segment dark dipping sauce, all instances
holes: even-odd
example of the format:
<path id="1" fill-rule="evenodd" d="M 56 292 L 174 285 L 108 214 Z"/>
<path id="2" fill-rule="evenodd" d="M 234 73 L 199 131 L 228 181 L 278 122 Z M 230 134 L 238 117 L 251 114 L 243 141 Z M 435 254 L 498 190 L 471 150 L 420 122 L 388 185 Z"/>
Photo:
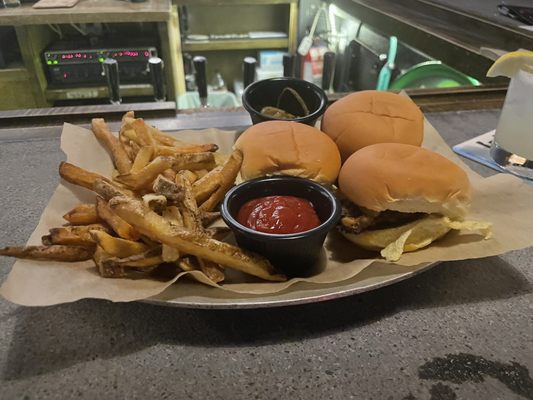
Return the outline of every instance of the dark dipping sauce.
<path id="1" fill-rule="evenodd" d="M 260 232 L 274 234 L 291 234 L 303 232 L 318 227 L 321 223 L 315 210 L 311 202 L 305 199 L 293 196 L 267 196 L 248 201 L 239 210 L 237 217 L 239 223 L 249 228 Z"/>

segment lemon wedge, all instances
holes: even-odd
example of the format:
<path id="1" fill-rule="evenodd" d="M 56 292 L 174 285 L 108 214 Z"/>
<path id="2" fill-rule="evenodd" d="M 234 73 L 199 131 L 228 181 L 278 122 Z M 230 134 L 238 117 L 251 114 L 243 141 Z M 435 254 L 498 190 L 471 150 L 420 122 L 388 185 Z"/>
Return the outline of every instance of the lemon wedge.
<path id="1" fill-rule="evenodd" d="M 523 50 L 516 51 L 507 53 L 498 58 L 490 68 L 485 76 L 489 77 L 504 76 L 511 78 L 521 69 L 533 73 L 533 51 Z"/>

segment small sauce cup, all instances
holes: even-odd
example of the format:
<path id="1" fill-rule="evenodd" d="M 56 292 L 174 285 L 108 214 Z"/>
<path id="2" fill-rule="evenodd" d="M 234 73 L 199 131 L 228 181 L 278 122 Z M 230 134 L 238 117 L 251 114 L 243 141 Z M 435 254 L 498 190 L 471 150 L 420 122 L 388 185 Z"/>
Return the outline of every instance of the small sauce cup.
<path id="1" fill-rule="evenodd" d="M 242 98 L 243 107 L 247 110 L 250 115 L 253 124 L 274 120 L 281 120 L 298 122 L 313 126 L 316 122 L 324 113 L 326 109 L 328 101 L 327 95 L 321 88 L 314 84 L 300 79 L 288 77 L 280 77 L 257 81 L 249 85 L 243 93 Z M 290 88 L 297 92 L 305 104 L 309 111 L 309 115 L 288 119 L 277 118 L 260 112 L 265 106 L 273 106 L 277 107 L 279 102 L 279 107 L 289 113 L 295 115 L 302 115 L 302 108 L 299 102 L 294 97 L 286 92 L 282 95 L 285 88 Z"/>
<path id="2" fill-rule="evenodd" d="M 341 207 L 339 202 L 332 192 L 323 186 L 311 180 L 289 176 L 272 176 L 274 177 L 259 178 L 245 182 L 233 188 L 226 194 L 221 207 L 221 214 L 223 219 L 232 230 L 239 246 L 256 252 L 266 257 L 277 268 L 289 277 L 302 276 L 308 275 L 320 257 L 327 234 L 338 222 L 341 212 Z M 243 205 L 250 200 L 273 195 L 294 196 L 309 200 L 312 204 L 321 222 L 319 226 L 310 230 L 293 234 L 270 234 L 257 231 L 240 224 L 237 219 L 238 212 Z"/>

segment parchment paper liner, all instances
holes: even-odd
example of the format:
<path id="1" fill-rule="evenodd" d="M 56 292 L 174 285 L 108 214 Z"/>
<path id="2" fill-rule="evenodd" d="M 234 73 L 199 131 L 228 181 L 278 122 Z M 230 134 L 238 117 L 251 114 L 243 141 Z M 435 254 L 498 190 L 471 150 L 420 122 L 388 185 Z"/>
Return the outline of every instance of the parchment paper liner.
<path id="1" fill-rule="evenodd" d="M 429 247 L 416 252 L 404 254 L 397 264 L 413 266 L 423 263 L 484 257 L 496 255 L 533 245 L 533 187 L 513 176 L 500 174 L 484 179 L 467 167 L 450 149 L 432 126 L 426 120 L 424 147 L 437 151 L 463 166 L 467 171 L 474 187 L 475 196 L 469 218 L 493 222 L 493 238 L 483 241 L 481 236 L 470 233 L 453 232 Z M 114 301 L 130 301 L 143 299 L 159 294 L 187 273 L 183 273 L 169 281 L 163 282 L 155 280 L 104 279 L 99 276 L 92 262 L 72 263 L 43 262 L 27 260 L 17 260 L 0 290 L 0 294 L 9 301 L 23 305 L 42 306 L 75 301 L 84 298 L 99 298 Z M 274 293 L 290 287 L 300 281 L 322 284 L 340 282 L 353 277 L 375 261 L 375 254 L 360 251 L 336 233 L 331 233 L 326 242 L 324 255 L 326 268 L 317 275 L 304 279 L 295 279 L 282 283 L 250 282 L 224 284 L 221 289 L 239 293 L 260 294 Z M 62 133 L 61 147 L 67 156 L 68 161 L 87 169 L 108 176 L 113 168 L 108 155 L 89 130 L 65 123 Z M 40 237 L 47 233 L 49 228 L 62 225 L 64 221 L 61 216 L 80 202 L 94 202 L 94 194 L 84 189 L 62 182 L 57 188 L 42 215 L 39 223 L 27 244 L 40 244 Z M 233 132 L 208 129 L 200 131 L 182 131 L 175 134 L 179 138 L 193 142 L 213 142 L 219 144 L 221 152 L 229 152 L 237 134 Z M 242 275 L 229 273 L 228 282 L 243 279 Z M 210 283 L 202 274 L 197 272 L 195 277 Z"/>

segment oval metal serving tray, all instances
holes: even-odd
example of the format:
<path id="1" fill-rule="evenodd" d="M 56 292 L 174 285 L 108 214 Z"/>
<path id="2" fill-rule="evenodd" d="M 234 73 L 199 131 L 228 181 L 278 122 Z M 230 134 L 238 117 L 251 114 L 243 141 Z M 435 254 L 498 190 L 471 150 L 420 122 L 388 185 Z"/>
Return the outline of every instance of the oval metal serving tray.
<path id="1" fill-rule="evenodd" d="M 402 266 L 378 262 L 374 262 L 354 277 L 343 281 L 330 284 L 317 284 L 300 282 L 280 292 L 266 295 L 259 295 L 241 294 L 210 287 L 191 281 L 186 280 L 180 281 L 179 285 L 172 285 L 159 295 L 142 301 L 152 304 L 173 307 L 207 309 L 234 309 L 257 308 L 268 308 L 319 302 L 336 299 L 377 289 L 412 277 L 433 267 L 439 263 L 426 263 L 411 267 Z"/>

